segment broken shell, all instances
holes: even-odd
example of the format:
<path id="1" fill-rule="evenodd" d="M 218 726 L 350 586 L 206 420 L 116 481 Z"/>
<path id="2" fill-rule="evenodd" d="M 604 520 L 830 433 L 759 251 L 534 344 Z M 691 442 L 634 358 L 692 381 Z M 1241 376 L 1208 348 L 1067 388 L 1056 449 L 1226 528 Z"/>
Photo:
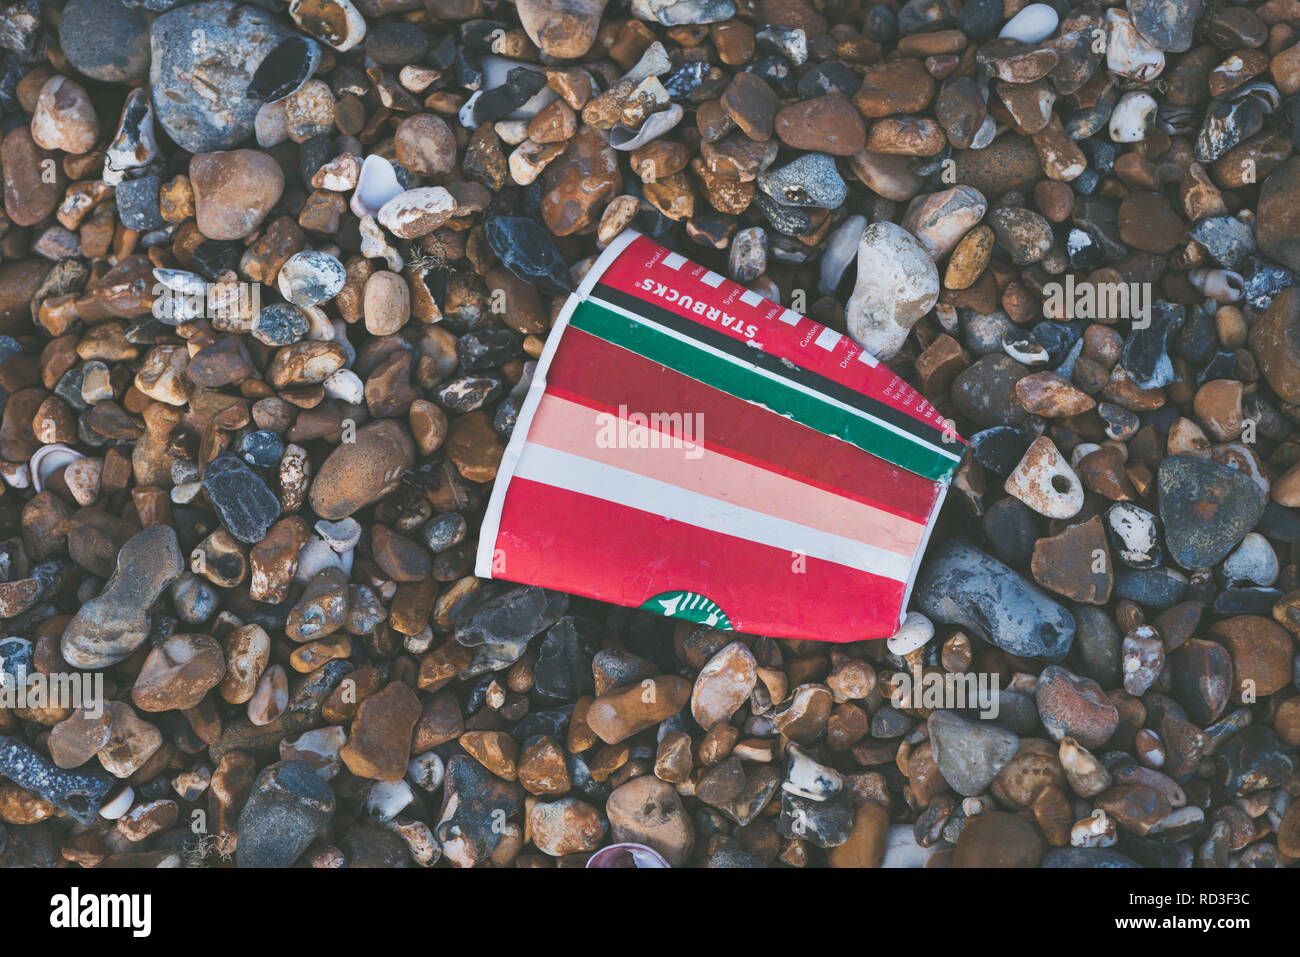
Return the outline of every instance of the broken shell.
<path id="1" fill-rule="evenodd" d="M 586 864 L 586 868 L 645 868 L 658 869 L 671 867 L 658 852 L 642 844 L 628 842 L 612 844 L 600 849 L 589 858 Z"/>
<path id="2" fill-rule="evenodd" d="M 43 446 L 32 455 L 29 464 L 32 486 L 39 495 L 44 489 L 45 480 L 61 468 L 86 456 L 63 443 L 54 443 Z"/>
<path id="3" fill-rule="evenodd" d="M 1217 303 L 1225 304 L 1240 301 L 1243 297 L 1245 285 L 1243 277 L 1238 273 L 1221 269 L 1196 269 L 1189 272 L 1188 277 L 1193 287 Z"/>
<path id="4" fill-rule="evenodd" d="M 355 191 L 349 204 L 352 212 L 359 217 L 374 216 L 389 201 L 402 192 L 404 188 L 398 180 L 392 165 L 387 159 L 377 155 L 370 155 L 364 160 Z"/>
<path id="5" fill-rule="evenodd" d="M 627 151 L 635 149 L 663 136 L 673 129 L 682 119 L 684 112 L 682 105 L 673 103 L 666 109 L 650 115 L 644 122 L 639 130 L 633 131 L 620 124 L 614 127 L 610 132 L 609 143 L 615 149 Z"/>
<path id="6" fill-rule="evenodd" d="M 823 295 L 832 295 L 838 286 L 846 269 L 856 255 L 860 238 L 867 225 L 867 217 L 860 215 L 849 216 L 831 235 L 821 261 L 818 291 Z"/>
<path id="7" fill-rule="evenodd" d="M 308 38 L 300 36 L 290 36 L 276 45 L 256 69 L 245 95 L 271 103 L 292 95 L 315 74 L 322 56 L 319 44 Z"/>

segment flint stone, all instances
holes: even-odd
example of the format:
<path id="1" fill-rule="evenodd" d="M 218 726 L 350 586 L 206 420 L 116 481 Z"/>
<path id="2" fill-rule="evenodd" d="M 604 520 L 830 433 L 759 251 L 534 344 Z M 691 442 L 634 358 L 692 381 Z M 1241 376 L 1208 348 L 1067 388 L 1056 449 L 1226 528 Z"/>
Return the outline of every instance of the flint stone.
<path id="1" fill-rule="evenodd" d="M 1249 475 L 1225 465 L 1195 455 L 1174 455 L 1163 460 L 1157 474 L 1160 512 L 1171 557 L 1183 568 L 1194 571 L 1213 567 L 1231 552 L 1262 518 L 1265 506 L 1265 494 Z"/>
<path id="2" fill-rule="evenodd" d="M 239 816 L 236 856 L 239 867 L 289 868 L 320 834 L 332 818 L 336 803 L 333 791 L 308 763 L 301 761 L 284 761 L 269 766 L 258 775 L 250 795 Z"/>
<path id="3" fill-rule="evenodd" d="M 202 481 L 204 490 L 217 513 L 223 525 L 236 539 L 247 544 L 254 544 L 261 541 L 280 514 L 280 501 L 262 479 L 233 454 L 226 453 L 219 456 L 205 467 Z"/>
<path id="4" fill-rule="evenodd" d="M 150 38 L 152 57 L 150 84 L 157 121 L 183 150 L 195 154 L 231 149 L 251 136 L 260 102 L 246 93 L 258 67 L 289 34 L 270 12 L 224 0 L 210 0 L 166 12 L 153 22 Z"/>
<path id="5" fill-rule="evenodd" d="M 962 539 L 951 539 L 941 545 L 926 564 L 916 584 L 915 599 L 920 609 L 932 619 L 969 628 L 972 632 L 1014 655 L 1060 661 L 1067 655 L 1074 637 L 1075 621 L 1068 611 L 1010 568 Z"/>
<path id="6" fill-rule="evenodd" d="M 8 736 L 0 736 L 0 777 L 8 778 L 20 787 L 32 792 L 69 815 L 84 825 L 92 825 L 113 782 L 107 775 L 63 770 L 57 767 L 20 739 Z"/>

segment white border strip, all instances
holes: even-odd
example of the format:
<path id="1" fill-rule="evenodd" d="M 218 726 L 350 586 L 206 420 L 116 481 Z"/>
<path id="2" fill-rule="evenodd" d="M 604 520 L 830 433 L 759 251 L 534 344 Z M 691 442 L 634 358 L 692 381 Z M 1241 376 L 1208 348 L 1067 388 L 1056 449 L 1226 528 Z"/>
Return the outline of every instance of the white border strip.
<path id="1" fill-rule="evenodd" d="M 930 512 L 915 553 L 911 568 L 906 581 L 906 587 L 901 603 L 899 617 L 899 627 L 901 627 L 908 612 L 911 593 L 919 573 L 919 569 L 926 556 L 929 540 L 937 523 L 949 489 L 949 481 L 936 481 L 939 492 Z"/>
<path id="2" fill-rule="evenodd" d="M 509 485 L 516 471 L 533 419 L 546 387 L 548 370 L 573 311 L 588 295 L 602 274 L 633 241 L 642 235 L 638 232 L 629 228 L 612 241 L 588 271 L 575 292 L 570 294 L 549 333 L 542 354 L 538 360 L 529 389 L 499 466 L 488 505 L 480 529 L 474 574 L 481 578 L 491 578 L 502 512 Z"/>

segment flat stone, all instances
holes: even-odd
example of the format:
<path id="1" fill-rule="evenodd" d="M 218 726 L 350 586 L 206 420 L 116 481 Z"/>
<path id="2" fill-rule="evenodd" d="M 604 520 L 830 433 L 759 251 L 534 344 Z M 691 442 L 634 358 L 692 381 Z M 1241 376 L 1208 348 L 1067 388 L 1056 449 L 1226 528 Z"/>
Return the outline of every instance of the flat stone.
<path id="1" fill-rule="evenodd" d="M 247 93 L 257 67 L 289 34 L 269 11 L 224 0 L 209 0 L 171 10 L 155 19 L 150 29 L 151 60 L 149 82 L 158 122 L 181 148 L 194 154 L 231 149 L 251 135 L 260 102 Z"/>
<path id="2" fill-rule="evenodd" d="M 1224 558 L 1261 519 L 1265 504 L 1265 494 L 1248 475 L 1213 461 L 1192 455 L 1174 455 L 1163 460 L 1157 474 L 1160 512 L 1171 557 L 1182 567 L 1191 570 L 1210 568 Z"/>
<path id="3" fill-rule="evenodd" d="M 239 815 L 239 839 L 236 852 L 239 867 L 274 868 L 290 868 L 321 833 L 333 817 L 336 801 L 333 791 L 308 763 L 301 761 L 281 761 L 267 767 L 258 774 L 248 798 Z"/>
<path id="4" fill-rule="evenodd" d="M 1019 744 L 1019 736 L 1004 728 L 984 720 L 969 721 L 950 711 L 940 710 L 932 713 L 927 721 L 932 756 L 944 778 L 953 789 L 964 796 L 972 797 L 982 793 L 1016 754 Z"/>

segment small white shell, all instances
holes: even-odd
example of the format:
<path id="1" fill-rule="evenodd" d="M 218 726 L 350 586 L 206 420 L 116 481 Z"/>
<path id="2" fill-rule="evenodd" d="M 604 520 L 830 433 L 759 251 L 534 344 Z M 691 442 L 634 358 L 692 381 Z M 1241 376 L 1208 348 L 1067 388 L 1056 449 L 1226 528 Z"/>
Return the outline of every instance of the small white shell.
<path id="1" fill-rule="evenodd" d="M 35 492 L 40 493 L 44 490 L 45 480 L 55 472 L 73 462 L 85 458 L 83 454 L 62 443 L 55 443 L 43 446 L 34 453 L 29 463 L 32 486 Z"/>
<path id="2" fill-rule="evenodd" d="M 626 151 L 635 149 L 664 135 L 673 129 L 682 119 L 684 111 L 681 105 L 674 103 L 667 108 L 648 117 L 638 131 L 632 131 L 621 125 L 614 127 L 610 132 L 609 142 L 613 148 Z"/>
<path id="3" fill-rule="evenodd" d="M 359 217 L 373 216 L 391 199 L 404 191 L 390 162 L 382 156 L 370 155 L 363 162 L 356 189 L 350 202 L 350 210 Z"/>

